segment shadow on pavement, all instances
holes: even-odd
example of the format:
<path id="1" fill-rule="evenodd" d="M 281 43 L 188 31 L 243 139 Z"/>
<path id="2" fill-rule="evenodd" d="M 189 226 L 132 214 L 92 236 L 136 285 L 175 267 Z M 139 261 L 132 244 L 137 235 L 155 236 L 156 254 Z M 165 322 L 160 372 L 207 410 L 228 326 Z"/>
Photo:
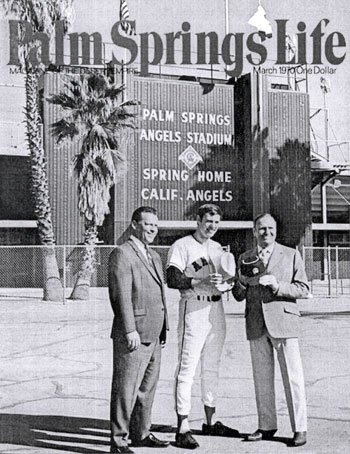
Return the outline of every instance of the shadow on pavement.
<path id="1" fill-rule="evenodd" d="M 0 444 L 12 444 L 26 446 L 32 446 L 86 454 L 101 454 L 101 450 L 95 449 L 92 447 L 77 446 L 77 444 L 90 445 L 99 445 L 103 448 L 106 447 L 105 452 L 109 452 L 110 440 L 109 421 L 95 419 L 64 416 L 40 415 L 0 414 Z"/>
<path id="2" fill-rule="evenodd" d="M 37 415 L 9 414 L 0 414 L 0 444 L 10 444 L 19 445 L 73 452 L 83 454 L 101 454 L 101 452 L 109 452 L 110 440 L 109 421 L 89 418 L 83 418 L 67 416 Z M 165 433 L 175 433 L 177 428 L 167 425 L 153 424 L 151 428 L 152 432 Z M 290 438 L 280 437 L 275 437 L 268 442 L 275 442 L 284 444 L 288 446 L 290 442 Z M 247 433 L 239 433 L 235 438 L 241 438 L 243 443 L 252 443 L 245 440 Z M 202 435 L 201 430 L 193 430 L 194 435 Z M 176 447 L 175 441 L 170 444 Z M 258 443 L 264 444 L 264 440 Z M 90 446 L 82 446 L 80 445 L 92 445 Z"/>
<path id="3" fill-rule="evenodd" d="M 163 425 L 152 425 L 151 429 L 153 432 L 166 433 L 176 433 L 176 428 L 171 426 Z M 267 441 L 271 442 L 280 443 L 289 446 L 291 441 L 291 438 L 275 436 L 270 440 Z M 231 438 L 241 438 L 243 443 L 253 443 L 246 440 L 246 437 L 250 434 L 246 433 L 242 433 L 238 432 L 237 436 Z M 199 436 L 203 435 L 201 430 L 192 429 L 193 436 Z M 170 445 L 176 447 L 176 443 L 171 441 Z M 261 440 L 261 446 L 264 446 L 265 440 Z"/>
<path id="4" fill-rule="evenodd" d="M 156 424 L 152 424 L 151 429 L 152 432 L 165 433 L 176 433 L 176 427 L 168 425 Z M 192 434 L 200 436 L 203 435 L 202 431 L 198 429 L 191 429 Z M 231 438 L 241 438 L 248 434 L 242 434 L 237 431 L 238 432 L 237 436 Z"/>

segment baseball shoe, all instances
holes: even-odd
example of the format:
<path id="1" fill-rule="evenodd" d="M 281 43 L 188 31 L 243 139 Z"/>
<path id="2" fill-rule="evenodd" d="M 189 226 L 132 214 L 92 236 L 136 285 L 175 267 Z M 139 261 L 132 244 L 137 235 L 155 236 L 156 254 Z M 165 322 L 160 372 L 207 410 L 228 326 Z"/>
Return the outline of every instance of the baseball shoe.
<path id="1" fill-rule="evenodd" d="M 202 431 L 203 435 L 212 436 L 234 437 L 238 437 L 240 435 L 238 431 L 229 427 L 226 426 L 219 421 L 212 425 L 203 424 L 202 427 Z"/>
<path id="2" fill-rule="evenodd" d="M 195 440 L 190 431 L 189 431 L 185 433 L 176 433 L 175 442 L 176 440 L 176 446 L 181 448 L 188 449 L 195 449 L 199 447 L 199 443 Z"/>

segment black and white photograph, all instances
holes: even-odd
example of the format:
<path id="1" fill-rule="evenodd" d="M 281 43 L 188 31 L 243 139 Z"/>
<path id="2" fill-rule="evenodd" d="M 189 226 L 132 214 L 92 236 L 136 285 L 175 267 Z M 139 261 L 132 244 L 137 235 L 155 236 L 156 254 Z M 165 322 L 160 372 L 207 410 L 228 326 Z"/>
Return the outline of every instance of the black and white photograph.
<path id="1" fill-rule="evenodd" d="M 278 0 L 0 0 L 0 454 L 112 453 L 147 454 L 180 454 L 195 450 L 197 454 L 282 454 L 294 451 L 309 454 L 348 454 L 350 443 L 350 97 L 350 4 L 344 0 Z"/>

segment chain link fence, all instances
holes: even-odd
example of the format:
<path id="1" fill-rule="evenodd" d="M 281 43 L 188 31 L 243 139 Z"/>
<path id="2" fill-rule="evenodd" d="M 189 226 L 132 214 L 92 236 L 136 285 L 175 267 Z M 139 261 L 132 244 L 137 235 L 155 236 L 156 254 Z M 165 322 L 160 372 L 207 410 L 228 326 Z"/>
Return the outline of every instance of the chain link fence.
<path id="1" fill-rule="evenodd" d="M 45 277 L 44 262 L 44 258 L 46 247 L 40 246 L 0 246 L 0 289 L 2 289 L 2 296 L 9 294 L 5 289 L 43 289 Z M 55 246 L 54 248 L 59 276 L 61 280 L 63 288 L 63 299 L 68 297 L 78 278 L 79 273 L 84 269 L 86 253 L 86 246 Z M 108 287 L 108 266 L 109 256 L 115 246 L 105 246 L 99 245 L 94 248 L 92 268 L 93 270 L 91 277 L 91 287 L 99 288 L 104 287 Z M 165 268 L 169 247 L 165 246 L 155 246 L 152 248 L 159 253 L 162 259 L 164 272 Z M 31 292 L 25 291 L 26 296 Z"/>
<path id="2" fill-rule="evenodd" d="M 333 296 L 339 296 L 350 295 L 350 247 L 336 247 L 303 247 L 302 254 L 306 270 L 311 286 L 311 291 L 314 295 Z"/>
<path id="3" fill-rule="evenodd" d="M 315 296 L 350 296 L 350 247 L 304 247 L 302 253 L 312 292 Z M 3 295 L 7 293 L 3 289 L 43 289 L 45 277 L 44 264 L 45 247 L 39 246 L 0 246 L 0 287 Z M 54 246 L 59 275 L 64 289 L 63 294 L 65 299 L 70 294 L 84 265 L 85 246 Z M 106 288 L 108 284 L 108 260 L 114 246 L 97 245 L 93 255 L 94 259 L 93 270 L 91 278 L 91 288 Z M 152 246 L 161 256 L 164 272 L 169 248 L 165 246 Z"/>

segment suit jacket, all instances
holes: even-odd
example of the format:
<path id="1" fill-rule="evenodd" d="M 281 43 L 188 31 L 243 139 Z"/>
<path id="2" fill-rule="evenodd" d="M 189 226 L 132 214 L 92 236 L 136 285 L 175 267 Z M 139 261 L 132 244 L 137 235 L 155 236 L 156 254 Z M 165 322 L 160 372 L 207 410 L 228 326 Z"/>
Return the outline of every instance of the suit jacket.
<path id="1" fill-rule="evenodd" d="M 160 257 L 156 252 L 150 249 L 150 253 L 153 259 L 154 267 L 150 264 L 132 240 L 128 240 L 120 246 L 116 247 L 111 254 L 109 260 L 109 294 L 114 316 L 111 337 L 125 339 L 125 335 L 135 330 L 139 333 L 141 342 L 145 343 L 152 342 L 159 338 L 165 342 L 168 326 L 162 265 Z"/>
<path id="2" fill-rule="evenodd" d="M 237 281 L 233 289 L 233 294 L 236 299 L 240 301 L 246 298 L 246 308 L 245 312 L 247 337 L 249 340 L 257 338 L 264 334 L 266 328 L 271 336 L 275 338 L 289 338 L 298 336 L 298 319 L 300 315 L 296 302 L 296 298 L 303 298 L 307 296 L 309 290 L 307 278 L 301 257 L 297 250 L 275 243 L 274 249 L 269 260 L 265 273 L 273 275 L 277 278 L 279 285 L 278 293 L 274 294 L 270 288 L 259 285 L 249 285 L 245 288 Z M 257 247 L 246 252 L 239 258 L 238 265 L 238 270 L 244 258 L 245 261 L 252 261 L 258 254 Z"/>

